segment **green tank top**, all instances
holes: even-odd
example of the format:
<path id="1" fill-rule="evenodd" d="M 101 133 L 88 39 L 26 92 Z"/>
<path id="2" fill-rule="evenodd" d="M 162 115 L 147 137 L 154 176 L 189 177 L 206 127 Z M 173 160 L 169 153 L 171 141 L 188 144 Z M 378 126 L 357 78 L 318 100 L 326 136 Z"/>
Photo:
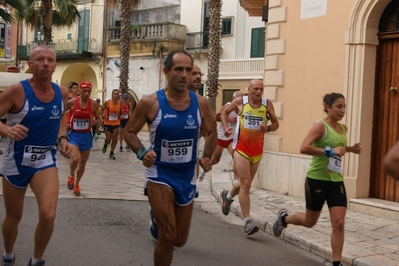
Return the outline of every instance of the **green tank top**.
<path id="1" fill-rule="evenodd" d="M 335 156 L 332 158 L 330 158 L 325 155 L 319 156 L 313 156 L 313 158 L 307 173 L 307 177 L 317 180 L 326 181 L 339 182 L 343 181 L 342 168 L 342 162 L 340 156 Z M 344 126 L 340 123 L 338 123 L 342 130 L 342 134 L 337 133 L 324 119 L 319 121 L 323 123 L 325 126 L 326 131 L 324 137 L 314 142 L 313 146 L 320 148 L 323 148 L 327 146 L 333 147 L 346 147 L 347 145 L 346 131 Z"/>

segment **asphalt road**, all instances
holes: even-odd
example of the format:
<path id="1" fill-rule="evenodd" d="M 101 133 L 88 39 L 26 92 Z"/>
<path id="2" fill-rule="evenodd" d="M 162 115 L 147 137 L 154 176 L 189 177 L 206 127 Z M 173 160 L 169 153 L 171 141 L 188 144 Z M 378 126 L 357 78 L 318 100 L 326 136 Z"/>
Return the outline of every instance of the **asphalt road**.
<path id="1" fill-rule="evenodd" d="M 134 201 L 82 199 L 60 199 L 59 203 L 55 230 L 51 241 L 45 255 L 46 265 L 64 266 L 71 265 L 153 265 L 153 255 L 154 245 L 150 238 L 149 225 L 148 202 Z M 205 211 L 196 205 L 194 211 L 189 240 L 183 248 L 175 248 L 172 265 L 227 265 L 231 266 L 258 265 L 323 265 L 324 259 L 299 249 L 261 231 L 250 237 L 245 237 L 242 225 L 229 223 L 220 215 Z M 37 221 L 37 205 L 34 197 L 26 197 L 24 213 L 19 229 L 15 250 L 17 260 L 16 265 L 26 265 L 32 253 L 34 232 Z M 0 220 L 4 218 L 4 203 L 0 196 Z M 4 245 L 1 237 L 0 248 Z"/>

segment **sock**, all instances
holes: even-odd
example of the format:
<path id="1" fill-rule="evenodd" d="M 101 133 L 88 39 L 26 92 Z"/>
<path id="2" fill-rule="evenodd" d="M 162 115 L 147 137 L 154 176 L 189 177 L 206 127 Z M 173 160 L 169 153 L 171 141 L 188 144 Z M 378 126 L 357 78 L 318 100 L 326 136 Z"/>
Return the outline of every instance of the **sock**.
<path id="1" fill-rule="evenodd" d="M 3 258 L 7 260 L 13 260 L 15 256 L 13 252 L 10 254 L 6 254 L 4 251 L 3 256 Z"/>
<path id="2" fill-rule="evenodd" d="M 230 193 L 229 191 L 228 194 L 227 193 L 226 197 L 228 200 L 232 200 L 233 198 Z"/>
<path id="3" fill-rule="evenodd" d="M 104 147 L 105 149 L 108 145 L 109 144 L 104 144 L 103 148 Z"/>
<path id="4" fill-rule="evenodd" d="M 341 262 L 339 261 L 333 261 L 333 264 L 331 265 L 336 266 L 340 266 L 341 264 Z"/>
<path id="5" fill-rule="evenodd" d="M 35 264 L 39 262 L 43 260 L 39 259 L 34 259 L 32 256 L 31 261 L 31 265 L 37 265 Z"/>
<path id="6" fill-rule="evenodd" d="M 250 217 L 246 217 L 245 219 L 244 217 L 244 225 L 245 225 L 250 222 L 251 222 L 251 218 Z"/>
<path id="7" fill-rule="evenodd" d="M 285 218 L 289 215 L 285 215 L 281 217 L 281 220 L 284 225 L 287 225 L 286 221 L 285 223 Z"/>

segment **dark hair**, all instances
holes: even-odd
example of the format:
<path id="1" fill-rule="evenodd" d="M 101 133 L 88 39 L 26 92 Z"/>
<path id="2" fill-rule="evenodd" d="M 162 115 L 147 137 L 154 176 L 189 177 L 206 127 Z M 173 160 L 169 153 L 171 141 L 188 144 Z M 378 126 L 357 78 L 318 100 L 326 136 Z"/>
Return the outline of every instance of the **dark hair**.
<path id="1" fill-rule="evenodd" d="M 332 107 L 333 103 L 338 99 L 345 99 L 345 98 L 342 94 L 338 93 L 333 93 L 329 94 L 326 94 L 323 98 L 323 100 L 324 112 L 328 113 L 327 112 L 326 106 Z"/>
<path id="2" fill-rule="evenodd" d="M 72 81 L 73 82 L 70 82 L 68 87 L 70 88 L 68 89 L 72 89 L 73 86 L 78 86 L 79 88 L 79 86 L 76 82 Z"/>
<path id="3" fill-rule="evenodd" d="M 114 89 L 113 88 L 112 93 L 115 91 L 117 91 L 119 94 L 119 90 L 118 89 Z"/>
<path id="4" fill-rule="evenodd" d="M 169 53 L 166 57 L 164 61 L 164 65 L 167 70 L 171 70 L 171 67 L 172 69 L 174 63 L 173 61 L 173 57 L 175 54 L 182 53 L 188 56 L 191 60 L 191 66 L 193 66 L 194 62 L 194 60 L 190 54 L 185 50 L 179 49 L 180 50 L 175 50 Z"/>

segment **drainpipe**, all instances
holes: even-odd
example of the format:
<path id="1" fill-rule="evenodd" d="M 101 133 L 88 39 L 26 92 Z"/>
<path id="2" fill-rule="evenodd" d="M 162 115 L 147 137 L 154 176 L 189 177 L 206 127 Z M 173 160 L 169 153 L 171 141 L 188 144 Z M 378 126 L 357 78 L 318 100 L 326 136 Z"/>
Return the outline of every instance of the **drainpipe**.
<path id="1" fill-rule="evenodd" d="M 107 8 L 107 1 L 104 1 L 104 9 L 103 16 L 104 16 L 103 23 L 103 27 L 105 30 L 103 31 L 102 42 L 102 58 L 103 62 L 102 67 L 102 91 L 102 101 L 100 102 L 104 103 L 105 97 L 105 85 L 106 65 L 106 50 L 107 44 L 106 46 L 107 34 L 107 13 L 108 15 Z"/>

